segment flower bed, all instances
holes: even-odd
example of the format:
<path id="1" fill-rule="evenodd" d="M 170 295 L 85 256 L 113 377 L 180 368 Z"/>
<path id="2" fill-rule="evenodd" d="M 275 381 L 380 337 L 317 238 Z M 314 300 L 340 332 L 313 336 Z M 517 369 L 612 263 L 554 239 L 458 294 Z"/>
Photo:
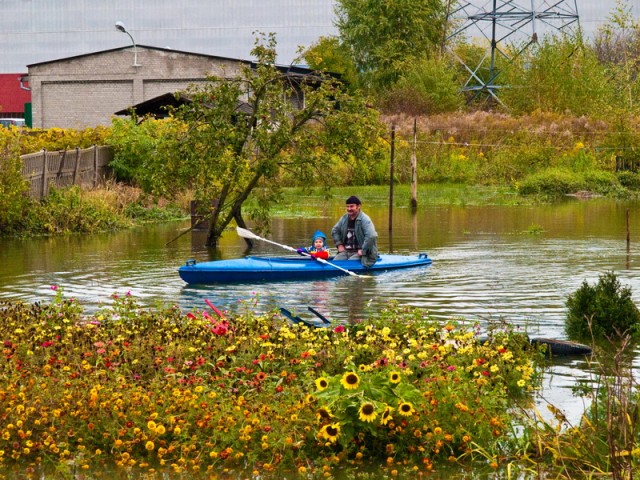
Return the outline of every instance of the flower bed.
<path id="1" fill-rule="evenodd" d="M 264 478 L 294 471 L 311 476 L 331 476 L 336 468 L 381 464 L 389 476 L 401 471 L 427 472 L 450 463 L 495 467 L 510 454 L 513 420 L 511 407 L 515 398 L 527 400 L 539 381 L 538 352 L 531 349 L 524 336 L 502 328 L 491 333 L 489 342 L 479 343 L 475 332 L 453 322 L 443 324 L 427 316 L 423 311 L 391 305 L 375 317 L 357 324 L 315 328 L 289 324 L 277 314 L 258 315 L 248 312 L 224 319 L 201 312 L 182 313 L 178 308 L 140 309 L 130 295 L 115 298 L 114 306 L 84 318 L 81 306 L 59 293 L 51 305 L 4 304 L 0 310 L 0 333 L 4 345 L 0 376 L 0 464 L 6 468 L 45 469 L 74 472 L 109 468 L 133 474 L 239 472 Z"/>

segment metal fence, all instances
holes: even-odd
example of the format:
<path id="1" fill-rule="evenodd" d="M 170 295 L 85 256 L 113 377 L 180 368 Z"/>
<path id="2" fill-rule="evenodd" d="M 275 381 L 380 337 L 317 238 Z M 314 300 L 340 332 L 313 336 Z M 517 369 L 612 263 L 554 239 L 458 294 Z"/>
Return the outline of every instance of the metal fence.
<path id="1" fill-rule="evenodd" d="M 51 151 L 43 150 L 39 152 L 21 156 L 23 177 L 30 183 L 29 191 L 32 198 L 41 199 L 47 195 L 51 187 L 60 188 L 73 185 L 90 186 L 95 186 L 104 181 L 109 175 L 108 164 L 113 160 L 113 149 L 109 146 L 94 146 L 89 148 L 60 151 Z"/>

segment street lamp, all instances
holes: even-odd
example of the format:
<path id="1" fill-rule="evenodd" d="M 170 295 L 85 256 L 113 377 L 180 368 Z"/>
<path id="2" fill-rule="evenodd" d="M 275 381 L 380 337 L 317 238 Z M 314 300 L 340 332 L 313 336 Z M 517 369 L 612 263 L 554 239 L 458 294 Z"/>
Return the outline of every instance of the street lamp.
<path id="1" fill-rule="evenodd" d="M 136 67 L 142 66 L 137 63 L 137 49 L 136 44 L 134 39 L 127 29 L 122 21 L 117 21 L 115 24 L 116 29 L 122 32 L 127 34 L 130 38 L 132 42 L 133 46 L 134 54 L 134 61 L 133 66 Z"/>

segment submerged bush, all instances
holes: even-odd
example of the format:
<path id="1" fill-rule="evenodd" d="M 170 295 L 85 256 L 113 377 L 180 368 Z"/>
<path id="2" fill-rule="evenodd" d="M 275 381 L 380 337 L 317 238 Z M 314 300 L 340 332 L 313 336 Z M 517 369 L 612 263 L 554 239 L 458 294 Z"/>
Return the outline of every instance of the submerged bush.
<path id="1" fill-rule="evenodd" d="M 566 304 L 568 308 L 565 330 L 569 338 L 584 340 L 592 338 L 617 337 L 627 334 L 637 336 L 640 332 L 640 312 L 631 297 L 631 291 L 629 287 L 623 287 L 613 272 L 607 272 L 599 277 L 597 285 L 589 285 L 585 280 L 580 288 L 568 297 Z"/>

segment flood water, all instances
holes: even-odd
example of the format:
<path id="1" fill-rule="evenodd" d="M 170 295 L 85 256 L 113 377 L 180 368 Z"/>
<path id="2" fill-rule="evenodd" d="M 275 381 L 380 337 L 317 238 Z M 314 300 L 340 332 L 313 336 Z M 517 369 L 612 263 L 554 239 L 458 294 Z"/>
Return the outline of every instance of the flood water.
<path id="1" fill-rule="evenodd" d="M 423 207 L 414 215 L 406 208 L 394 209 L 392 235 L 388 227 L 389 211 L 384 207 L 363 207 L 377 225 L 380 251 L 407 254 L 426 252 L 434 261 L 430 267 L 384 273 L 367 280 L 346 276 L 309 282 L 269 282 L 249 284 L 190 286 L 181 281 L 176 269 L 188 259 L 239 258 L 247 254 L 245 241 L 229 230 L 217 251 L 206 250 L 202 234 L 188 233 L 173 241 L 189 224 L 177 223 L 109 234 L 31 239 L 0 239 L 0 299 L 49 300 L 52 296 L 51 284 L 63 287 L 66 296 L 78 298 L 88 313 L 110 302 L 110 295 L 131 292 L 142 305 L 177 304 L 184 310 L 205 309 L 206 298 L 222 309 L 236 311 L 249 305 L 259 312 L 283 306 L 311 319 L 306 306 L 311 306 L 336 322 L 355 321 L 383 307 L 389 300 L 426 309 L 435 317 L 463 319 L 470 322 L 506 321 L 527 331 L 531 337 L 564 338 L 565 299 L 585 281 L 594 284 L 602 273 L 614 271 L 623 285 L 631 287 L 634 300 L 640 305 L 640 203 L 599 199 L 581 200 L 571 199 L 551 206 L 503 207 Z M 584 358 L 557 359 L 546 376 L 543 395 L 572 418 L 578 418 L 583 404 L 569 392 L 577 378 L 589 378 L 590 372 Z M 275 219 L 268 239 L 296 247 L 310 244 L 310 235 L 319 228 L 329 235 L 332 226 L 345 209 L 341 202 L 328 202 L 320 214 L 311 218 Z M 289 252 L 261 241 L 250 253 L 256 255 L 281 255 Z M 626 210 L 630 211 L 631 243 L 626 245 Z"/>

